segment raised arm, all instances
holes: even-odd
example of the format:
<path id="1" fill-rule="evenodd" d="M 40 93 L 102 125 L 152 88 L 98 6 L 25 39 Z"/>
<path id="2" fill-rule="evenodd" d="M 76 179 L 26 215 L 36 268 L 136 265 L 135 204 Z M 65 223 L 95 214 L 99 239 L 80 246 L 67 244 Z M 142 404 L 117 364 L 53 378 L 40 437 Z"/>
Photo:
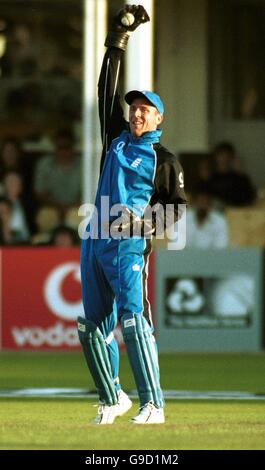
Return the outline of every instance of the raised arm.
<path id="1" fill-rule="evenodd" d="M 107 151 L 113 139 L 117 137 L 122 131 L 127 128 L 127 121 L 125 120 L 118 92 L 118 84 L 121 61 L 128 42 L 130 33 L 136 29 L 140 24 L 149 21 L 149 17 L 144 8 L 140 5 L 127 5 L 117 13 L 113 20 L 104 45 L 108 48 L 105 54 L 99 79 L 98 88 L 98 99 L 99 113 L 101 128 L 101 133 L 103 148 L 101 163 L 101 169 L 102 169 Z"/>
<path id="2" fill-rule="evenodd" d="M 100 75 L 98 86 L 98 99 L 99 115 L 101 127 L 101 134 L 103 146 L 103 151 L 107 151 L 112 140 L 120 134 L 127 127 L 127 123 L 124 117 L 119 95 L 117 90 L 120 67 L 121 62 L 124 51 L 118 48 L 110 47 L 107 51 L 104 58 Z"/>

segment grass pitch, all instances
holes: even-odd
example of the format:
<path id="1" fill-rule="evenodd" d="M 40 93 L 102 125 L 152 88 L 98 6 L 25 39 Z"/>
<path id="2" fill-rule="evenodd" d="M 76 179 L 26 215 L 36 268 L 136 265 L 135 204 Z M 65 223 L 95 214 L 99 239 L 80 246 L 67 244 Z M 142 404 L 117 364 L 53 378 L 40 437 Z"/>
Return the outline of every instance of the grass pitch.
<path id="1" fill-rule="evenodd" d="M 265 449 L 265 401 L 216 401 L 206 400 L 194 401 L 184 400 L 168 401 L 166 408 L 166 421 L 165 425 L 136 426 L 128 424 L 128 419 L 136 413 L 138 405 L 135 401 L 133 408 L 123 418 L 118 418 L 112 426 L 94 426 L 88 423 L 96 415 L 95 401 L 88 399 L 65 399 L 1 398 L 0 403 L 0 449 L 82 449 L 86 450 L 111 449 L 168 449 L 172 450 L 191 449 Z M 162 385 L 166 389 L 204 391 L 245 391 L 259 393 L 265 393 L 265 354 L 174 354 L 161 356 Z M 77 353 L 20 353 L 0 353 L 0 389 L 27 387 L 81 387 L 93 388 L 81 354 Z M 126 356 L 122 355 L 121 362 L 121 379 L 124 390 L 135 388 Z"/>

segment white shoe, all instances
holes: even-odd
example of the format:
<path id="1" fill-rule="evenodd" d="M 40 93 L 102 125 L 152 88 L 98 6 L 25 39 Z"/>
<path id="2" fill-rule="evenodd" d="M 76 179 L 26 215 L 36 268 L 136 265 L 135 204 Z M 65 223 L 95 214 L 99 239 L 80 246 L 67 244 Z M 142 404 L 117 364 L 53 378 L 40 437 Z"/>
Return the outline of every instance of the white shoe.
<path id="1" fill-rule="evenodd" d="M 163 408 L 159 408 L 155 406 L 152 402 L 148 402 L 147 404 L 140 408 L 139 413 L 136 417 L 132 418 L 131 422 L 135 424 L 161 424 L 165 422 L 164 412 Z"/>
<path id="2" fill-rule="evenodd" d="M 105 425 L 106 424 L 112 424 L 117 416 L 117 405 L 107 405 L 102 402 L 99 402 L 98 411 L 97 415 L 93 421 L 92 423 L 95 424 Z"/>
<path id="3" fill-rule="evenodd" d="M 117 416 L 121 416 L 125 414 L 132 406 L 132 402 L 126 393 L 121 390 L 118 393 L 118 404 L 116 405 L 117 407 Z"/>
<path id="4" fill-rule="evenodd" d="M 127 394 L 121 390 L 118 393 L 118 403 L 115 405 L 107 405 L 103 402 L 99 401 L 98 411 L 97 415 L 93 421 L 94 424 L 100 424 L 102 425 L 107 424 L 111 424 L 114 422 L 115 418 L 124 415 L 132 406 L 132 402 L 129 398 Z"/>

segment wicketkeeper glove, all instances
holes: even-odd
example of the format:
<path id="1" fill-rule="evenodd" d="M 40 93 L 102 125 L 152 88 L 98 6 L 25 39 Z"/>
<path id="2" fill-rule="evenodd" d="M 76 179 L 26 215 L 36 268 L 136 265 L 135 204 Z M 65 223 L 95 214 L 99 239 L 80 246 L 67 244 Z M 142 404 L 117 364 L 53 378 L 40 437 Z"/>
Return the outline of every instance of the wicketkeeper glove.
<path id="1" fill-rule="evenodd" d="M 121 49 L 125 51 L 128 41 L 130 33 L 136 29 L 139 25 L 144 23 L 150 21 L 150 19 L 146 11 L 142 5 L 125 5 L 125 7 L 119 11 L 113 19 L 110 31 L 108 33 L 105 43 L 105 47 L 115 47 Z M 134 22 L 130 26 L 126 26 L 122 23 L 122 19 L 128 12 L 134 16 Z"/>
<path id="2" fill-rule="evenodd" d="M 134 235 L 139 236 L 143 236 L 149 239 L 156 229 L 153 225 L 153 221 L 147 218 L 141 218 L 137 216 L 131 211 L 127 207 L 123 207 L 122 216 L 117 220 L 117 224 L 114 220 L 111 225 L 111 229 L 112 235 L 119 234 L 119 233 L 128 238 Z"/>

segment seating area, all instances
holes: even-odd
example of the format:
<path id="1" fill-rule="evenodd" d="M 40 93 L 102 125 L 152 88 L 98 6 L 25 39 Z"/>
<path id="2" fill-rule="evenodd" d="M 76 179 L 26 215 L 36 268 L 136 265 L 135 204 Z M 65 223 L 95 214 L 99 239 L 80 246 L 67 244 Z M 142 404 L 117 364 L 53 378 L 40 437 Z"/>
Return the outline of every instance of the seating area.
<path id="1" fill-rule="evenodd" d="M 253 207 L 239 208 L 228 208 L 226 211 L 226 217 L 228 222 L 229 238 L 229 246 L 234 247 L 249 247 L 253 246 L 260 247 L 265 247 L 265 207 L 259 207 L 258 205 Z"/>

